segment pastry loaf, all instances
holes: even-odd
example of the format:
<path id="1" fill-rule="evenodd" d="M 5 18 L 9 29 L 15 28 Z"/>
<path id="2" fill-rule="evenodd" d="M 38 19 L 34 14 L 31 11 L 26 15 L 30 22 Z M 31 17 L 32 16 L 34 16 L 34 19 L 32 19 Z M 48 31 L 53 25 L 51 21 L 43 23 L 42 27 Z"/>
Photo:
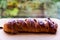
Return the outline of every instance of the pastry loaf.
<path id="1" fill-rule="evenodd" d="M 28 19 L 20 20 L 22 19 L 18 20 L 14 21 L 16 20 L 14 20 L 10 22 L 5 23 L 3 28 L 5 32 L 9 33 L 13 33 L 11 34 L 16 33 L 26 32 L 31 33 L 29 32 L 38 33 L 56 33 L 58 25 L 56 24 L 58 23 L 53 22 L 49 17 L 48 19 L 43 21 L 35 19 Z"/>

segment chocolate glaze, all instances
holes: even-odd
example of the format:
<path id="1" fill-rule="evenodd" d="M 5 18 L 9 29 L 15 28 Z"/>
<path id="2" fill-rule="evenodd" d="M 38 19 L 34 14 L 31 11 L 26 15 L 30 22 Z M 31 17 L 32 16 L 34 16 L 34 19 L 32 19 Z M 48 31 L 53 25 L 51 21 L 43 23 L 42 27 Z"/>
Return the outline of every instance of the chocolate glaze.
<path id="1" fill-rule="evenodd" d="M 25 32 L 43 32 L 44 31 L 44 32 L 47 32 L 47 30 L 48 30 L 48 32 L 55 33 L 57 29 L 57 25 L 49 17 L 46 21 L 35 20 L 35 19 L 17 20 L 17 21 L 14 20 L 10 22 L 7 23 L 7 26 L 8 28 L 11 29 L 12 33 L 16 33 L 16 32 L 25 31 Z M 7 32 L 8 30 L 3 30 Z M 47 24 L 44 23 L 44 22 L 47 22 Z M 47 27 L 46 25 L 48 25 Z M 48 29 L 48 28 L 50 28 Z M 42 29 L 42 31 L 41 30 Z M 49 25 L 48 25 L 49 24 Z M 6 27 L 6 26 L 5 26 Z M 47 29 L 47 30 L 46 29 Z M 44 31 L 45 30 L 45 31 Z"/>
<path id="2" fill-rule="evenodd" d="M 54 28 L 54 23 L 49 17 L 46 21 L 48 22 L 49 26 L 49 27 Z"/>
<path id="3" fill-rule="evenodd" d="M 30 20 L 31 24 L 31 27 L 35 27 L 35 21 L 37 20 L 33 21 L 35 20 Z"/>
<path id="4" fill-rule="evenodd" d="M 28 22 L 27 23 L 31 26 L 29 27 L 35 27 L 34 20 L 30 19 L 28 19 L 24 20 Z"/>
<path id="5" fill-rule="evenodd" d="M 44 27 L 44 22 L 40 21 L 38 21 L 39 25 Z"/>

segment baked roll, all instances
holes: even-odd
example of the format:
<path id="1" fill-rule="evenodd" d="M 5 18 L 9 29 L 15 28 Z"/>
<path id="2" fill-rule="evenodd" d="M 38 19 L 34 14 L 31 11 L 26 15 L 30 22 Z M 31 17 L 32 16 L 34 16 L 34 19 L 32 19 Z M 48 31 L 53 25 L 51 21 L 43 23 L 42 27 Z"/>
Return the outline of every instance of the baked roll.
<path id="1" fill-rule="evenodd" d="M 54 33 L 54 35 L 57 31 L 57 27 L 58 27 L 57 23 L 53 22 L 49 17 L 48 19 L 43 21 L 36 19 L 30 19 L 20 20 L 22 19 L 18 20 L 14 20 L 10 22 L 5 23 L 3 29 L 6 33 L 11 33 L 11 34 L 24 32 L 33 33 Z"/>

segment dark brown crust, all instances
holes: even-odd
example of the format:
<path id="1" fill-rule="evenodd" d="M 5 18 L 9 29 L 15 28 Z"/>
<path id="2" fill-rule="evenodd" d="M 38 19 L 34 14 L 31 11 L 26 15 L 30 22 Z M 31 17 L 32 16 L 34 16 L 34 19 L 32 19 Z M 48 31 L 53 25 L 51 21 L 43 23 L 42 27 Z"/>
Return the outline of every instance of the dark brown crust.
<path id="1" fill-rule="evenodd" d="M 53 34 L 51 33 L 55 34 L 57 30 L 57 24 L 50 19 L 46 20 L 45 21 L 45 22 L 39 20 L 39 21 L 35 19 L 27 19 L 25 20 L 21 20 L 9 22 L 3 25 L 5 26 L 3 28 L 6 33 L 14 34 L 19 33 L 25 32 L 30 33 L 50 33 Z"/>

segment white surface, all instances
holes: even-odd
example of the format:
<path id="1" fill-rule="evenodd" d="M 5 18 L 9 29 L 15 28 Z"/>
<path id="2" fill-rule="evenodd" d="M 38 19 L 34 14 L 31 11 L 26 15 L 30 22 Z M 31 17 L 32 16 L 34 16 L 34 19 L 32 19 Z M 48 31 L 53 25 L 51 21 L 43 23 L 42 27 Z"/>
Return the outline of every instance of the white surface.
<path id="1" fill-rule="evenodd" d="M 0 29 L 0 40 L 60 40 L 60 20 L 52 18 L 52 20 L 56 22 L 58 25 L 58 29 L 56 34 L 20 34 L 14 35 L 10 35 L 4 32 L 3 29 Z M 0 26 L 4 26 L 2 25 L 11 19 L 11 18 L 7 19 L 0 19 Z"/>

